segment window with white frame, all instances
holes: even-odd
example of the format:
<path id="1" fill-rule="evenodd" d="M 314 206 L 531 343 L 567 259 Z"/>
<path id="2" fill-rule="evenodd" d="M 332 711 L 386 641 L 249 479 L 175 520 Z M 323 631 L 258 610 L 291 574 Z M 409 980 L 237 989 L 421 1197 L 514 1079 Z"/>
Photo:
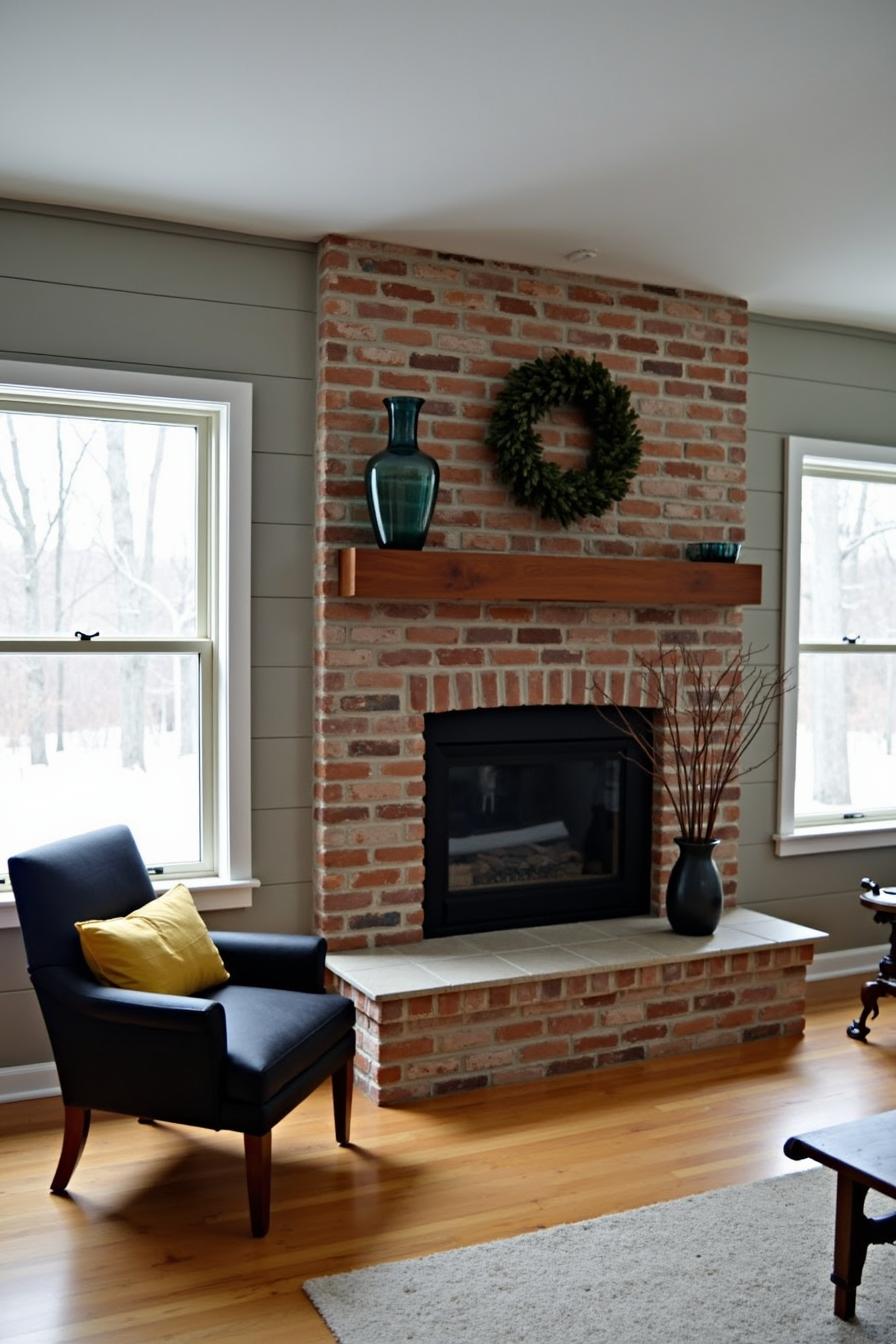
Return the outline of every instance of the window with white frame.
<path id="1" fill-rule="evenodd" d="M 63 836 L 121 821 L 130 826 L 148 866 L 161 877 L 233 884 L 249 877 L 248 710 L 249 501 L 251 389 L 241 384 L 140 374 L 0 363 L 0 838 L 0 868 L 9 854 Z"/>
<path id="2" fill-rule="evenodd" d="M 796 671 L 796 691 L 786 699 L 782 719 L 779 853 L 845 847 L 859 843 L 893 843 L 896 826 L 896 462 L 896 449 L 793 437 L 788 442 L 784 662 Z"/>

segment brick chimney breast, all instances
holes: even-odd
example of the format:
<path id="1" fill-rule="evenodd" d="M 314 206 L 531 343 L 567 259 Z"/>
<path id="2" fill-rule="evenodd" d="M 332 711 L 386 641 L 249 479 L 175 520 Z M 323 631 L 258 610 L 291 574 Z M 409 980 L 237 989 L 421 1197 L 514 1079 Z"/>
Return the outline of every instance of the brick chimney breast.
<path id="1" fill-rule="evenodd" d="M 459 709 L 596 703 L 594 682 L 619 706 L 641 705 L 636 658 L 666 640 L 698 645 L 720 660 L 741 643 L 741 611 L 720 606 L 621 608 L 546 601 L 373 600 L 338 596 L 337 553 L 344 546 L 374 546 L 364 495 L 364 463 L 386 443 L 385 395 L 424 396 L 419 446 L 439 460 L 442 483 L 426 549 L 500 554 L 681 560 L 688 540 L 744 541 L 747 311 L 740 299 L 329 236 L 320 246 L 319 352 L 314 697 L 315 749 L 315 922 L 334 951 L 412 942 L 422 938 L 424 799 L 423 714 Z M 496 476 L 484 438 L 495 398 L 512 367 L 557 349 L 596 357 L 630 389 L 644 439 L 641 467 L 627 497 L 601 517 L 587 519 L 567 530 L 514 503 Z M 677 831 L 671 809 L 654 787 L 651 907 L 660 914 Z M 579 464 L 589 441 L 577 416 L 560 410 L 539 427 L 548 455 L 565 467 Z M 733 788 L 724 810 L 720 857 L 728 904 L 736 901 L 739 794 Z"/>

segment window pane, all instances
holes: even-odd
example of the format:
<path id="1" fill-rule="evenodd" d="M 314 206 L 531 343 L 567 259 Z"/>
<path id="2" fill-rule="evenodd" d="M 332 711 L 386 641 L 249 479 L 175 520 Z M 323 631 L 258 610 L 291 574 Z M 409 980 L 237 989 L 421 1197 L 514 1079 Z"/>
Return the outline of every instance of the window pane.
<path id="1" fill-rule="evenodd" d="M 191 635 L 197 632 L 197 431 L 195 426 L 81 418 L 77 416 L 11 412 L 0 415 L 0 635 L 72 635 L 76 629 L 105 636 Z"/>
<path id="2" fill-rule="evenodd" d="M 896 640 L 896 606 L 891 599 L 896 583 L 896 482 L 805 476 L 802 485 L 802 533 L 800 636 L 801 642 L 841 642 L 844 636 L 860 636 L 865 643 Z"/>
<path id="3" fill-rule="evenodd" d="M 798 819 L 827 816 L 839 818 L 848 812 L 896 812 L 896 654 L 801 654 L 799 664 L 795 813 Z"/>
<path id="4" fill-rule="evenodd" d="M 130 826 L 148 866 L 200 860 L 199 655 L 143 654 L 116 655 L 86 652 L 78 655 L 0 655 L 0 701 L 3 705 L 3 737 L 0 741 L 0 856 L 92 828 L 122 822 Z"/>

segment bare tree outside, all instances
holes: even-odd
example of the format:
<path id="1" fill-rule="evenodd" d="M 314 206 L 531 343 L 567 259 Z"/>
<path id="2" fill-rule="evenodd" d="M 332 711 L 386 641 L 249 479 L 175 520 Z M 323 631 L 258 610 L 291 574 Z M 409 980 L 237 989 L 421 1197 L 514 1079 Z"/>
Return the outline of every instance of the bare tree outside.
<path id="1" fill-rule="evenodd" d="M 55 427 L 57 475 L 56 511 L 55 516 L 56 540 L 53 575 L 54 583 L 54 631 L 62 632 L 67 612 L 63 586 L 66 530 L 66 505 L 73 488 L 77 472 L 93 438 L 93 431 L 82 434 L 76 432 L 80 447 L 71 470 L 67 473 L 61 420 L 57 419 Z M 60 659 L 57 663 L 56 690 L 56 752 L 64 751 L 65 703 L 65 664 Z"/>
<path id="2" fill-rule="evenodd" d="M 12 416 L 6 414 L 5 419 L 5 430 L 12 463 L 12 482 L 8 481 L 5 473 L 0 478 L 0 483 L 8 517 L 20 539 L 24 563 L 25 633 L 37 633 L 40 627 L 38 562 L 41 548 L 38 543 L 37 532 L 31 501 L 31 493 L 22 471 L 18 437 Z M 47 764 L 45 717 L 46 694 L 43 668 L 37 658 L 31 657 L 26 660 L 28 697 L 28 723 L 31 758 L 33 764 Z M 18 495 L 14 498 L 11 486 L 13 482 Z"/>
<path id="3" fill-rule="evenodd" d="M 23 561 L 23 634 L 41 633 L 41 583 L 40 562 L 54 533 L 57 537 L 57 557 L 62 544 L 65 507 L 85 451 L 80 452 L 67 474 L 57 425 L 58 489 L 54 512 L 49 515 L 44 526 L 38 523 L 32 503 L 32 491 L 23 462 L 14 415 L 6 414 L 3 420 L 11 470 L 0 469 L 0 490 L 7 520 L 18 535 Z M 46 729 L 46 680 L 42 663 L 38 657 L 28 655 L 26 659 L 28 731 L 32 764 L 47 764 Z"/>
<path id="4" fill-rule="evenodd" d="M 104 426 L 113 536 L 112 560 L 115 568 L 119 631 L 123 634 L 140 635 L 145 627 L 154 568 L 154 523 L 159 479 L 164 453 L 164 428 L 160 428 L 149 480 L 141 553 L 137 550 L 134 518 L 125 460 L 125 423 L 107 422 Z M 146 706 L 146 659 L 138 654 L 123 659 L 121 675 L 121 755 L 123 767 L 145 769 L 144 739 Z"/>
<path id="5" fill-rule="evenodd" d="M 57 488 L 58 513 L 56 546 L 54 564 L 54 607 L 55 623 L 57 630 L 62 630 L 63 610 L 63 560 L 65 549 L 65 528 L 64 487 L 65 475 L 62 427 L 61 422 L 56 420 Z M 65 671 L 64 663 L 60 660 L 57 664 L 56 699 L 56 752 L 64 751 L 64 732 L 65 716 L 64 705 Z"/>
<path id="6" fill-rule="evenodd" d="M 819 803 L 850 803 L 850 786 L 846 727 L 847 719 L 846 665 L 843 658 L 811 659 L 814 746 L 813 761 L 813 795 Z M 815 544 L 811 549 L 811 619 L 813 628 L 819 631 L 835 631 L 842 625 L 843 597 L 841 584 L 842 554 L 839 543 L 840 523 L 837 494 L 829 488 L 829 481 L 809 477 L 804 488 L 810 493 L 813 524 L 819 537 L 829 538 L 828 544 Z"/>

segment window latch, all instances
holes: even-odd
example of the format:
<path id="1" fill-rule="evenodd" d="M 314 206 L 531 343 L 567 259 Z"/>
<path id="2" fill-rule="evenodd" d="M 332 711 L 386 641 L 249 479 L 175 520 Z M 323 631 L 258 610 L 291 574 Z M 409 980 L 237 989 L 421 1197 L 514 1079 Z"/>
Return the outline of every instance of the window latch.
<path id="1" fill-rule="evenodd" d="M 155 875 L 162 875 L 164 871 L 163 867 L 159 866 L 149 867 L 147 869 L 148 874 L 152 876 Z"/>
<path id="2" fill-rule="evenodd" d="M 99 636 L 100 632 L 98 631 L 92 634 L 88 634 L 77 629 L 74 633 L 76 638 L 80 641 L 84 642 L 88 642 Z"/>
<path id="3" fill-rule="evenodd" d="M 861 635 L 857 635 L 854 636 L 844 635 L 841 642 L 851 645 L 857 644 L 861 640 Z"/>

